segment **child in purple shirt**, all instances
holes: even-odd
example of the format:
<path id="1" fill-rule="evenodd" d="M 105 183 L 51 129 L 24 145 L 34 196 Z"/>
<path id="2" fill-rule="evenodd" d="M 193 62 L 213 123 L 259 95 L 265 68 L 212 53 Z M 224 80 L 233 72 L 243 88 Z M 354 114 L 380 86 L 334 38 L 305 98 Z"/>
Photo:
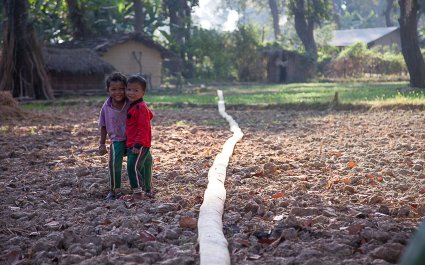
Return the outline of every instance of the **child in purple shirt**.
<path id="1" fill-rule="evenodd" d="M 107 92 L 109 97 L 102 106 L 99 117 L 100 136 L 99 153 L 101 155 L 107 154 L 106 143 L 107 134 L 111 140 L 108 166 L 110 190 L 105 200 L 109 201 L 117 199 L 123 194 L 120 192 L 121 184 L 121 175 L 123 158 L 126 152 L 125 143 L 126 145 L 126 125 L 127 111 L 130 104 L 126 97 L 125 92 L 127 81 L 126 77 L 122 73 L 114 72 L 106 80 L 106 84 Z"/>

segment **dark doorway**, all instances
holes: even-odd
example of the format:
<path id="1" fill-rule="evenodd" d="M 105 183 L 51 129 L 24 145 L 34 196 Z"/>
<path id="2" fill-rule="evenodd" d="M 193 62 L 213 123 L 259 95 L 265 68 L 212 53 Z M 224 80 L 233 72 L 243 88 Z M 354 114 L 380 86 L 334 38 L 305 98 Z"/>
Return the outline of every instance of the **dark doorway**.
<path id="1" fill-rule="evenodd" d="M 279 66 L 279 83 L 283 83 L 287 82 L 287 68 L 288 60 L 287 56 L 283 53 L 281 53 L 281 62 Z"/>
<path id="2" fill-rule="evenodd" d="M 279 66 L 279 83 L 285 83 L 287 79 L 287 71 L 286 66 Z"/>

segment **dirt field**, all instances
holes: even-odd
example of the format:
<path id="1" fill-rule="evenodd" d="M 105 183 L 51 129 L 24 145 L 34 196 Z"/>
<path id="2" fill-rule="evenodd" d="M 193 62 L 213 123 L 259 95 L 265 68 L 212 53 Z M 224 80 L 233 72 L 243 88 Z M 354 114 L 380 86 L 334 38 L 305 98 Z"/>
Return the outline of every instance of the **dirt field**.
<path id="1" fill-rule="evenodd" d="M 375 110 L 358 112 L 265 110 L 246 109 L 226 111 L 237 121 L 245 136 L 237 145 L 228 168 L 226 183 L 227 194 L 223 230 L 229 242 L 232 264 L 396 264 L 414 230 L 425 215 L 425 112 L 402 110 Z M 219 115 L 217 109 L 153 109 L 156 116 L 153 123 L 154 189 L 157 198 L 135 203 L 119 201 L 108 203 L 102 201 L 108 190 L 106 164 L 108 158 L 96 155 L 98 139 L 97 117 L 100 106 L 80 105 L 76 106 L 54 107 L 16 119 L 1 116 L 0 137 L 0 210 L 0 263 L 15 264 L 199 264 L 196 223 L 203 194 L 207 184 L 207 172 L 226 139 L 231 136 L 227 123 Z M 124 176 L 125 191 L 130 193 L 128 181 Z"/>

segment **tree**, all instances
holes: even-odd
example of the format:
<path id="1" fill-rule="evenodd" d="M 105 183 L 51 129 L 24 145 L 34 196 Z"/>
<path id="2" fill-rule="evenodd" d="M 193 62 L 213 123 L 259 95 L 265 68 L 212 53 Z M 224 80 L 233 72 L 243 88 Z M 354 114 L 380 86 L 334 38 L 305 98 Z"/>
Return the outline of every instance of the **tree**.
<path id="1" fill-rule="evenodd" d="M 164 22 L 165 18 L 161 15 L 164 13 L 161 13 L 162 9 L 162 1 L 160 0 L 151 0 L 147 1 L 144 1 L 144 6 L 143 4 L 144 12 L 144 32 L 145 34 L 150 36 L 154 36 L 154 32 L 158 30 L 160 28 L 165 26 L 167 24 Z M 159 30 L 160 33 L 163 33 L 163 31 Z"/>
<path id="2" fill-rule="evenodd" d="M 306 54 L 312 62 L 313 72 L 315 72 L 317 61 L 317 46 L 314 37 L 314 32 L 315 26 L 320 24 L 324 19 L 329 19 L 332 8 L 329 1 L 325 0 L 290 0 L 288 3 L 289 10 L 294 18 L 295 25 L 295 29 L 297 33 L 303 44 Z"/>
<path id="3" fill-rule="evenodd" d="M 386 0 L 386 7 L 384 11 L 385 20 L 387 28 L 388 27 L 392 27 L 394 25 L 391 19 L 391 13 L 394 7 L 395 0 Z"/>
<path id="4" fill-rule="evenodd" d="M 78 38 L 79 39 L 89 36 L 102 36 L 117 32 L 133 31 L 134 17 L 130 14 L 134 13 L 132 1 L 120 0 L 81 0 L 75 1 L 29 0 L 29 8 L 28 13 L 33 20 L 33 25 L 39 38 L 46 43 L 55 43 Z M 83 23 L 86 29 L 81 30 L 80 23 Z"/>
<path id="5" fill-rule="evenodd" d="M 143 33 L 145 16 L 144 14 L 145 14 L 143 10 L 143 0 L 133 0 L 133 8 L 135 13 L 134 26 L 134 31 L 136 31 L 142 33 Z"/>
<path id="6" fill-rule="evenodd" d="M 410 85 L 413 87 L 425 88 L 425 63 L 422 55 L 420 50 L 417 27 L 420 14 L 420 8 L 418 0 L 399 0 L 400 10 L 400 16 L 399 20 L 400 28 L 402 52 L 404 58 L 409 72 L 410 78 Z"/>
<path id="7" fill-rule="evenodd" d="M 238 70 L 238 77 L 239 81 L 256 81 L 261 80 L 262 75 L 263 75 L 262 71 L 264 68 L 260 66 L 260 58 L 258 50 L 260 46 L 260 31 L 251 25 L 241 25 L 237 30 L 233 32 L 234 44 L 233 52 L 235 60 Z"/>
<path id="8" fill-rule="evenodd" d="M 235 64 L 236 58 L 234 53 L 232 52 L 234 47 L 231 36 L 232 33 L 219 31 L 214 29 L 204 29 L 195 27 L 192 32 L 190 47 L 193 53 L 193 60 L 195 68 L 195 77 L 206 80 L 215 80 L 232 81 L 237 78 L 237 67 Z"/>
<path id="9" fill-rule="evenodd" d="M 336 25 L 336 29 L 341 29 L 340 13 L 341 7 L 341 3 L 337 0 L 333 0 L 332 3 L 333 19 Z"/>
<path id="10" fill-rule="evenodd" d="M 0 32 L 3 32 L 3 21 L 5 11 L 4 13 L 3 9 L 3 1 L 0 1 Z M 2 41 L 0 38 L 0 47 L 2 42 Z"/>
<path id="11" fill-rule="evenodd" d="M 269 0 L 269 4 L 273 21 L 273 26 L 275 39 L 278 39 L 280 35 L 279 18 L 278 4 L 277 4 L 276 0 Z"/>
<path id="12" fill-rule="evenodd" d="M 29 6 L 28 13 L 33 19 L 33 26 L 35 30 L 40 41 L 49 43 L 70 40 L 72 37 L 72 33 L 69 19 L 62 19 L 68 15 L 66 1 L 61 1 L 29 0 Z"/>
<path id="13" fill-rule="evenodd" d="M 347 0 L 333 0 L 334 4 L 334 10 L 338 15 L 341 29 L 358 28 L 383 27 L 386 26 L 385 21 L 394 21 L 396 14 L 398 10 L 396 5 L 389 5 L 388 6 L 389 2 L 393 2 L 393 0 L 373 0 L 369 1 Z"/>
<path id="14" fill-rule="evenodd" d="M 192 63 L 192 55 L 188 44 L 190 43 L 192 19 L 191 16 L 192 8 L 198 5 L 198 0 L 193 0 L 189 1 L 183 0 L 163 0 L 164 8 L 169 18 L 170 38 L 172 51 L 179 55 L 179 62 L 176 62 L 172 71 L 176 73 L 181 73 L 185 78 L 189 78 L 193 77 L 194 69 Z"/>
<path id="15" fill-rule="evenodd" d="M 73 31 L 73 37 L 76 39 L 84 39 L 92 35 L 92 33 L 90 29 L 86 20 L 86 17 L 84 13 L 84 9 L 79 4 L 78 0 L 66 0 L 68 6 L 69 18 L 71 22 Z"/>
<path id="16" fill-rule="evenodd" d="M 239 15 L 239 19 L 238 24 L 243 26 L 256 25 L 256 26 L 261 25 L 261 27 L 263 38 L 268 36 L 272 34 L 275 40 L 279 40 L 281 35 L 280 20 L 284 17 L 285 13 L 286 0 L 279 1 L 275 0 L 262 1 L 244 0 L 222 0 L 223 7 L 227 9 L 236 10 Z"/>
<path id="17" fill-rule="evenodd" d="M 32 24 L 28 19 L 28 5 L 27 0 L 3 0 L 3 7 L 5 11 L 5 21 L 3 31 L 3 41 L 2 58 L 0 66 L 0 91 L 11 91 L 14 97 L 29 97 L 37 99 L 49 99 L 53 98 L 53 92 L 45 68 L 41 48 L 37 42 Z"/>

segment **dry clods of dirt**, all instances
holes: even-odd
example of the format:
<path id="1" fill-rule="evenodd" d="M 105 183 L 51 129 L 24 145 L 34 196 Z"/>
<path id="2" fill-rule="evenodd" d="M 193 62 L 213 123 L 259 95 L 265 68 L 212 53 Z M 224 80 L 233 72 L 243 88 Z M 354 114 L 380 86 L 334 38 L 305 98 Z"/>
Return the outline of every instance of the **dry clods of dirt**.
<path id="1" fill-rule="evenodd" d="M 236 146 L 227 171 L 226 183 L 227 195 L 223 219 L 223 230 L 228 241 L 232 264 L 395 264 L 425 213 L 425 134 L 423 130 L 425 111 L 377 110 L 365 112 L 331 112 L 246 109 L 227 111 L 237 121 L 245 136 Z M 23 264 L 200 264 L 197 243 L 197 220 L 209 169 L 224 143 L 232 134 L 217 110 L 197 108 L 154 110 L 152 154 L 154 158 L 153 189 L 157 197 L 137 202 L 115 201 L 109 204 L 103 200 L 108 191 L 107 156 L 98 156 L 96 151 L 99 140 L 97 125 L 99 106 L 76 105 L 63 107 L 48 107 L 35 119 L 28 116 L 19 121 L 2 123 L 0 134 L 0 210 L 0 263 Z M 125 193 L 130 192 L 127 178 L 124 172 L 123 185 Z"/>

